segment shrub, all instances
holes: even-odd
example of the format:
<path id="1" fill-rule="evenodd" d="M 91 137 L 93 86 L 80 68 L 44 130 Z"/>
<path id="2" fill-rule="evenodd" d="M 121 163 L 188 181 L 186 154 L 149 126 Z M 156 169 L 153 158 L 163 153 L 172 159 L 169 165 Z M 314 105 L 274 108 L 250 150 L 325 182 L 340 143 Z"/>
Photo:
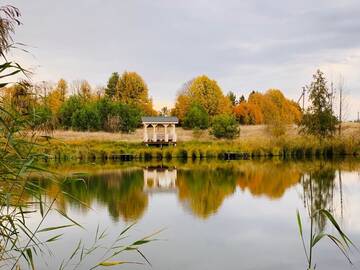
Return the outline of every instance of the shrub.
<path id="1" fill-rule="evenodd" d="M 240 133 L 240 129 L 238 124 L 236 120 L 233 116 L 227 115 L 219 115 L 214 117 L 212 123 L 211 134 L 215 136 L 217 138 L 221 138 L 232 139 L 238 137 Z"/>
<path id="2" fill-rule="evenodd" d="M 103 130 L 115 132 L 117 131 L 128 132 L 134 131 L 139 126 L 141 119 L 141 110 L 137 107 L 131 106 L 117 101 L 113 101 L 106 97 L 100 99 L 96 101 L 88 101 L 85 103 L 79 96 L 73 95 L 63 105 L 60 110 L 60 119 L 63 127 L 72 128 L 79 130 Z"/>
<path id="3" fill-rule="evenodd" d="M 185 128 L 189 128 L 194 129 L 194 128 L 201 129 L 207 129 L 209 126 L 209 116 L 204 107 L 198 104 L 193 104 L 188 111 L 185 116 L 183 125 Z"/>
<path id="4" fill-rule="evenodd" d="M 126 104 L 116 103 L 115 102 L 112 106 L 110 114 L 109 113 L 107 121 L 108 119 L 107 127 L 113 129 L 110 131 L 115 131 L 130 132 L 135 130 L 139 125 L 141 121 L 141 110 L 136 107 L 131 106 Z"/>
<path id="5" fill-rule="evenodd" d="M 68 98 L 62 105 L 59 112 L 60 120 L 61 125 L 66 128 L 71 128 L 72 126 L 72 118 L 75 112 L 76 112 L 81 109 L 82 105 L 82 102 L 80 97 L 76 95 L 73 95 Z"/>
<path id="6" fill-rule="evenodd" d="M 99 130 L 101 126 L 101 120 L 99 115 L 99 111 L 97 109 L 94 105 L 95 104 L 87 104 L 87 105 L 82 108 L 82 109 L 78 110 L 72 115 L 71 122 L 72 127 L 79 130 Z"/>
<path id="7" fill-rule="evenodd" d="M 106 129 L 107 122 L 109 115 L 111 112 L 113 104 L 113 101 L 106 97 L 105 97 L 103 98 L 102 98 L 97 101 L 96 102 L 96 106 L 99 114 L 100 120 L 102 124 L 102 128 L 105 129 Z"/>

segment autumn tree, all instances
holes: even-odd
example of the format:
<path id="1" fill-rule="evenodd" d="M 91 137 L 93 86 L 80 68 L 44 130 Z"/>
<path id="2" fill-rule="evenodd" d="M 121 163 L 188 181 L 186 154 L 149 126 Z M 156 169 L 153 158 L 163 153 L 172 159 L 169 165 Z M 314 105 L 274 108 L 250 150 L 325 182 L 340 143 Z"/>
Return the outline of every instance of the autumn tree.
<path id="1" fill-rule="evenodd" d="M 300 124 L 301 130 L 304 133 L 314 135 L 321 139 L 330 136 L 334 134 L 336 128 L 337 120 L 332 109 L 331 98 L 331 94 L 327 85 L 327 82 L 323 73 L 319 69 L 313 76 L 313 80 L 310 85 L 306 87 L 309 95 L 309 99 L 311 104 L 304 115 L 302 120 Z"/>
<path id="2" fill-rule="evenodd" d="M 68 88 L 68 84 L 67 83 L 64 79 L 60 79 L 54 89 L 50 92 L 46 98 L 46 103 L 49 107 L 53 114 L 54 115 L 58 115 L 60 108 L 64 102 L 65 100 Z"/>
<path id="3" fill-rule="evenodd" d="M 237 120 L 240 124 L 251 125 L 259 124 L 263 123 L 263 115 L 259 107 L 253 104 L 245 102 L 240 102 L 234 109 L 234 113 Z"/>
<path id="4" fill-rule="evenodd" d="M 225 96 L 215 80 L 212 80 L 203 74 L 202 76 L 199 76 L 185 84 L 183 88 L 178 95 L 175 106 L 174 114 L 182 121 L 190 107 L 193 102 L 198 104 L 203 107 L 210 117 L 221 114 L 232 114 L 232 108 L 230 100 Z"/>
<path id="5" fill-rule="evenodd" d="M 61 102 L 64 102 L 67 94 L 68 89 L 68 85 L 66 81 L 64 79 L 60 79 L 57 84 L 56 89 L 60 94 L 60 98 Z"/>
<path id="6" fill-rule="evenodd" d="M 113 98 L 115 97 L 117 84 L 119 80 L 119 73 L 117 72 L 113 72 L 110 77 L 108 81 L 107 85 L 105 89 L 105 95 L 109 97 L 109 98 Z"/>
<path id="7" fill-rule="evenodd" d="M 155 114 L 154 109 L 153 111 L 152 101 L 149 97 L 148 88 L 145 82 L 142 77 L 135 72 L 128 72 L 126 70 L 118 80 L 116 87 L 115 98 L 120 101 L 126 104 L 133 105 L 137 106 L 142 109 L 145 114 L 149 114 L 151 115 Z"/>
<path id="8" fill-rule="evenodd" d="M 84 99 L 90 99 L 91 97 L 91 85 L 85 80 L 83 80 L 80 85 L 80 96 Z"/>
<path id="9" fill-rule="evenodd" d="M 270 89 L 264 93 L 256 92 L 255 91 L 251 92 L 247 101 L 243 98 L 241 98 L 239 104 L 234 107 L 234 113 L 238 121 L 242 124 L 260 124 L 275 125 L 277 126 L 295 123 L 299 123 L 301 121 L 302 115 L 301 109 L 298 104 L 286 98 L 280 90 L 276 89 Z"/>

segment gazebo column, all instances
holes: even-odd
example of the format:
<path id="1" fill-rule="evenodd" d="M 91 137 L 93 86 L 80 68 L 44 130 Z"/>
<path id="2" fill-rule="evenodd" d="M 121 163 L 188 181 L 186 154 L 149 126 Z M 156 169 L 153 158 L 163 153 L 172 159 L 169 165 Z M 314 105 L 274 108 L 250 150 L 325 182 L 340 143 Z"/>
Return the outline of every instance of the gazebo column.
<path id="1" fill-rule="evenodd" d="M 147 129 L 148 125 L 146 124 L 144 124 L 144 142 L 148 142 L 148 136 Z"/>
<path id="2" fill-rule="evenodd" d="M 175 124 L 170 125 L 172 126 L 172 138 L 173 142 L 176 142 L 177 140 L 176 132 L 175 128 Z"/>
<path id="3" fill-rule="evenodd" d="M 157 124 L 152 124 L 153 130 L 153 142 L 156 142 L 157 140 L 156 128 Z"/>
<path id="4" fill-rule="evenodd" d="M 167 130 L 168 124 L 164 124 L 164 134 L 165 132 L 164 137 L 165 142 L 168 142 L 169 140 L 168 134 Z"/>

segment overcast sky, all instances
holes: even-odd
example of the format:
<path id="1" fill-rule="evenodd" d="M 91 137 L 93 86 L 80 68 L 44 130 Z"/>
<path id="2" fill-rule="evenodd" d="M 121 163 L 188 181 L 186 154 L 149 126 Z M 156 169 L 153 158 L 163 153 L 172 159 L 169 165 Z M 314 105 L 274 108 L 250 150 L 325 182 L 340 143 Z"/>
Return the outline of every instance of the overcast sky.
<path id="1" fill-rule="evenodd" d="M 63 0 L 59 1 L 39 0 L 18 0 L 14 1 L 1 1 L 2 4 L 12 4 L 20 8 L 23 15 L 23 24 L 16 33 L 16 40 L 30 45 L 29 49 L 33 56 L 22 54 L 17 56 L 29 66 L 35 69 L 34 81 L 50 80 L 55 81 L 62 77 L 69 81 L 86 78 L 92 85 L 105 85 L 112 71 L 136 71 L 144 78 L 148 85 L 156 107 L 167 105 L 171 107 L 174 102 L 176 93 L 183 83 L 198 75 L 205 74 L 217 81 L 225 93 L 231 90 L 238 94 L 247 94 L 252 90 L 264 91 L 270 88 L 279 88 L 290 98 L 297 100 L 301 93 L 302 86 L 310 83 L 313 73 L 319 68 L 325 72 L 329 81 L 333 80 L 336 86 L 340 76 L 344 77 L 348 103 L 348 119 L 354 119 L 360 106 L 360 0 L 304 0 L 300 1 L 284 0 L 269 1 L 261 0 L 215 0 L 211 1 L 199 0 Z"/>

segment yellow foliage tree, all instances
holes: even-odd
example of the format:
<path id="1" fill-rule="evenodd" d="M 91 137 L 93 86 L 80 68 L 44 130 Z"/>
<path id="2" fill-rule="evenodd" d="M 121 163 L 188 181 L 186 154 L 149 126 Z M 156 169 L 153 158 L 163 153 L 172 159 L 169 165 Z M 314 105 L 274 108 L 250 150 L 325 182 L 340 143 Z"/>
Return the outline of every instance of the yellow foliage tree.
<path id="1" fill-rule="evenodd" d="M 197 77 L 191 81 L 185 84 L 184 87 L 178 95 L 175 106 L 174 113 L 180 120 L 183 120 L 185 115 L 189 108 L 191 103 L 195 103 L 199 104 L 204 107 L 204 108 L 210 117 L 220 114 L 232 114 L 232 105 L 229 99 L 225 96 L 215 80 L 212 80 L 205 75 Z"/>
<path id="2" fill-rule="evenodd" d="M 141 76 L 135 72 L 131 72 L 125 71 L 119 79 L 116 86 L 115 99 L 116 99 L 127 104 L 132 104 L 137 106 L 143 110 L 145 114 L 152 115 L 157 114 L 153 108 L 152 101 L 149 97 L 148 92 L 148 88 L 145 82 Z"/>
<path id="3" fill-rule="evenodd" d="M 65 100 L 68 87 L 67 83 L 64 79 L 60 79 L 57 84 L 56 86 L 51 93 L 47 96 L 46 101 L 46 102 L 50 109 L 53 115 L 53 116 L 57 117 L 60 109 Z"/>

